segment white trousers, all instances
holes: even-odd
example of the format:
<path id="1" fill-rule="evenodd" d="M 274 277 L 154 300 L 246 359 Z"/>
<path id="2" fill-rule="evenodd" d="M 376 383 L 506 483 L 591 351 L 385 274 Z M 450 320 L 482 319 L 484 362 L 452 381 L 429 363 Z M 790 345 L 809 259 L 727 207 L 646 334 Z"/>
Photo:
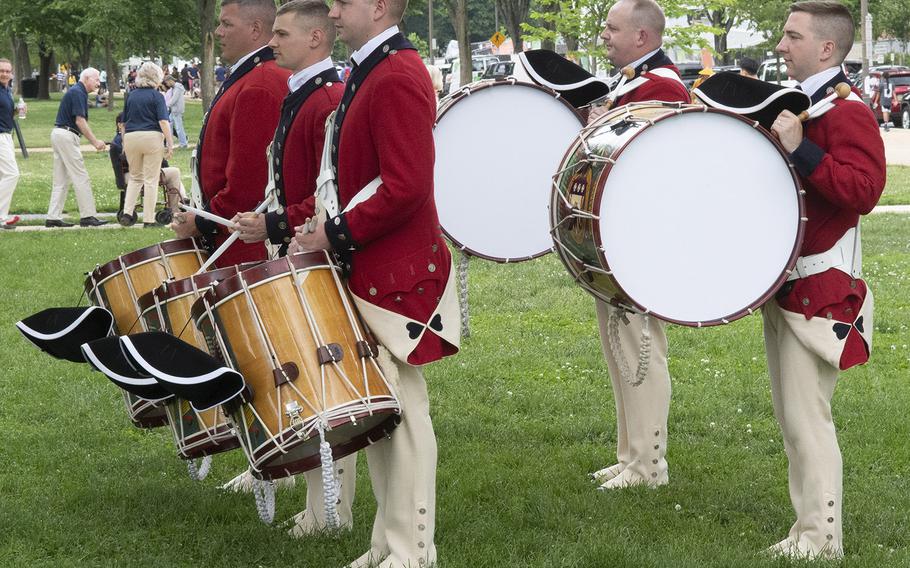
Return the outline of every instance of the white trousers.
<path id="1" fill-rule="evenodd" d="M 15 157 L 15 150 L 11 133 L 0 133 L 0 222 L 4 221 L 8 218 L 12 197 L 18 182 L 20 174 Z"/>
<path id="2" fill-rule="evenodd" d="M 762 307 L 765 340 L 774 412 L 782 432 L 785 451 L 789 462 L 788 476 L 790 497 L 797 519 L 789 532 L 790 547 L 805 555 L 838 556 L 842 555 L 842 460 L 831 412 L 831 401 L 838 378 L 838 369 L 805 348 L 786 321 L 775 299 Z"/>
<path id="3" fill-rule="evenodd" d="M 69 184 L 73 185 L 81 218 L 95 216 L 97 212 L 91 186 L 90 180 L 79 145 L 80 137 L 74 133 L 60 128 L 53 128 L 51 134 L 51 143 L 54 161 L 53 178 L 53 186 L 47 216 L 47 220 L 61 220 L 66 200 Z"/>
<path id="4" fill-rule="evenodd" d="M 382 568 L 422 568 L 436 563 L 437 555 L 434 541 L 435 521 L 435 489 L 437 454 L 437 445 L 429 413 L 429 404 L 426 383 L 421 369 L 391 358 L 397 371 L 397 380 L 387 376 L 396 388 L 402 412 L 402 421 L 389 438 L 377 442 L 365 449 L 372 485 L 377 504 L 377 510 L 372 533 L 370 550 L 354 564 L 358 566 L 377 565 Z"/>
<path id="5" fill-rule="evenodd" d="M 632 376 L 623 378 L 615 347 L 610 342 L 608 328 L 611 316 L 621 314 L 619 310 L 600 300 L 596 300 L 596 310 L 600 333 L 603 353 L 607 363 L 612 384 L 617 416 L 617 458 L 626 479 L 631 483 L 665 484 L 668 480 L 668 466 L 665 458 L 667 446 L 667 426 L 671 394 L 671 386 L 667 362 L 668 347 L 664 322 L 651 316 L 649 321 L 650 343 L 650 353 L 647 373 L 640 385 L 632 386 L 628 381 L 633 379 L 637 369 L 642 341 L 644 316 L 627 313 L 628 325 L 620 319 L 618 327 L 618 342 Z"/>

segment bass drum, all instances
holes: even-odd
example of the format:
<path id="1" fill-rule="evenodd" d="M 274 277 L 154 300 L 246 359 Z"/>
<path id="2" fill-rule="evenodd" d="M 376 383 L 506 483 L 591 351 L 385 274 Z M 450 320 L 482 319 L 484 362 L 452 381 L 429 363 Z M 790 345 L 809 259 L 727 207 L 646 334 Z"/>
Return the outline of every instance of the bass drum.
<path id="1" fill-rule="evenodd" d="M 724 324 L 754 312 L 784 284 L 798 257 L 806 220 L 800 182 L 782 147 L 765 129 L 738 115 L 697 105 L 647 103 L 624 106 L 607 113 L 578 134 L 555 174 L 550 208 L 552 237 L 558 254 L 574 279 L 587 291 L 606 302 L 638 312 L 648 313 L 668 322 L 697 327 Z"/>
<path id="2" fill-rule="evenodd" d="M 551 188 L 550 179 L 566 149 L 584 124 L 573 107 L 548 88 L 508 79 L 471 84 L 441 102 L 434 131 L 436 158 L 434 181 L 436 203 L 442 229 L 453 245 L 471 255 L 499 262 L 516 262 L 538 257 L 552 250 L 546 206 Z"/>

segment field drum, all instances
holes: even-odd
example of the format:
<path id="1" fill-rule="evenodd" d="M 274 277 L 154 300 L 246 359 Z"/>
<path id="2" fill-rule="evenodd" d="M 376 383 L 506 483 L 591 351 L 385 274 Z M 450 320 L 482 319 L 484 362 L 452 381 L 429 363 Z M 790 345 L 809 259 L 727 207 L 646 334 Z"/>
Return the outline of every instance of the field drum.
<path id="1" fill-rule="evenodd" d="M 139 297 L 160 286 L 163 281 L 187 278 L 199 270 L 207 257 L 207 253 L 192 239 L 178 239 L 164 241 L 121 256 L 96 268 L 89 273 L 83 286 L 92 304 L 108 309 L 114 316 L 115 333 L 122 335 L 147 331 L 140 317 Z M 165 425 L 167 421 L 165 410 L 161 404 L 143 400 L 125 391 L 123 393 L 129 417 L 136 426 L 148 428 Z"/>
<path id="2" fill-rule="evenodd" d="M 242 404 L 226 404 L 254 476 L 261 479 L 278 479 L 320 466 L 319 444 L 323 433 L 336 461 L 388 435 L 400 420 L 400 408 L 392 387 L 381 373 L 377 358 L 378 350 L 340 279 L 339 271 L 324 252 L 295 254 L 261 264 L 220 282 L 193 305 L 193 319 L 208 343 L 217 345 L 231 366 L 243 375 L 249 389 Z"/>

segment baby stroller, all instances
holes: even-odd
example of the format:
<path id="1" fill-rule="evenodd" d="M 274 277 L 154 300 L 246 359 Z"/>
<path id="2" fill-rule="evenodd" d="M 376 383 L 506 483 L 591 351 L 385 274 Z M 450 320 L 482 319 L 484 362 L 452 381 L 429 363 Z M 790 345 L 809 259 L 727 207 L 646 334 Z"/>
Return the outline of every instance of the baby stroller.
<path id="1" fill-rule="evenodd" d="M 165 158 L 162 163 L 158 186 L 162 192 L 162 199 L 156 200 L 156 208 L 155 219 L 157 223 L 165 225 L 170 223 L 175 213 L 179 211 L 179 206 L 181 199 L 179 175 L 179 170 L 170 167 Z M 123 149 L 122 137 L 119 131 L 110 144 L 109 154 L 114 172 L 116 185 L 120 192 L 117 219 L 121 219 L 124 203 L 129 172 L 129 165 Z M 142 202 L 142 193 L 141 192 L 137 202 L 137 210 Z M 118 122 L 122 120 L 118 115 Z M 148 188 L 143 187 L 142 192 Z"/>

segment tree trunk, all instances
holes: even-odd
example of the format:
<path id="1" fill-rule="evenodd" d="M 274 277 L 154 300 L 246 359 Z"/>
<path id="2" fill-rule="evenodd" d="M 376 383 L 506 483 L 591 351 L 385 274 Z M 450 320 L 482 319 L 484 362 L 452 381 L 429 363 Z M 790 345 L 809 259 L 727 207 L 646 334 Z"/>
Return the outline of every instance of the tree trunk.
<path id="1" fill-rule="evenodd" d="M 472 64 L 471 49 L 468 34 L 467 0 L 446 0 L 446 3 L 455 33 L 455 37 L 458 43 L 459 47 L 460 83 L 463 86 L 473 81 L 472 70 Z"/>
<path id="2" fill-rule="evenodd" d="M 105 67 L 107 74 L 108 104 L 107 105 L 108 111 L 113 111 L 115 107 L 114 98 L 114 94 L 120 92 L 119 83 L 119 71 L 113 57 L 113 49 L 112 42 L 108 37 L 104 41 L 104 47 Z"/>
<path id="3" fill-rule="evenodd" d="M 520 24 L 528 20 L 530 9 L 530 0 L 499 0 L 499 5 L 504 17 L 507 31 L 512 40 L 514 52 L 517 53 L 523 51 L 523 43 Z"/>
<path id="4" fill-rule="evenodd" d="M 15 77 L 15 96 L 22 96 L 22 83 L 23 79 L 30 78 L 32 69 L 26 39 L 22 36 L 13 35 L 11 39 L 13 58 L 13 65 Z"/>
<path id="5" fill-rule="evenodd" d="M 214 46 L 215 14 L 216 0 L 197 0 L 200 17 L 200 25 L 202 37 L 202 58 L 200 71 L 203 111 L 207 112 L 215 95 L 214 88 L 214 71 L 215 65 Z"/>
<path id="6" fill-rule="evenodd" d="M 49 100 L 49 84 L 50 74 L 55 71 L 52 69 L 53 49 L 49 47 L 44 40 L 39 40 L 38 51 L 40 61 L 39 65 L 38 92 L 38 100 Z"/>
<path id="7" fill-rule="evenodd" d="M 90 36 L 80 34 L 80 38 L 78 54 L 80 67 L 80 71 L 85 69 L 90 66 L 92 49 L 95 40 Z"/>
<path id="8" fill-rule="evenodd" d="M 559 10 L 559 4 L 554 0 L 550 0 L 541 3 L 539 11 L 544 14 L 557 14 Z M 541 41 L 541 49 L 556 51 L 556 43 L 555 39 L 546 39 Z M 556 31 L 556 25 L 555 21 L 545 19 L 540 20 L 540 26 L 552 32 Z"/>

